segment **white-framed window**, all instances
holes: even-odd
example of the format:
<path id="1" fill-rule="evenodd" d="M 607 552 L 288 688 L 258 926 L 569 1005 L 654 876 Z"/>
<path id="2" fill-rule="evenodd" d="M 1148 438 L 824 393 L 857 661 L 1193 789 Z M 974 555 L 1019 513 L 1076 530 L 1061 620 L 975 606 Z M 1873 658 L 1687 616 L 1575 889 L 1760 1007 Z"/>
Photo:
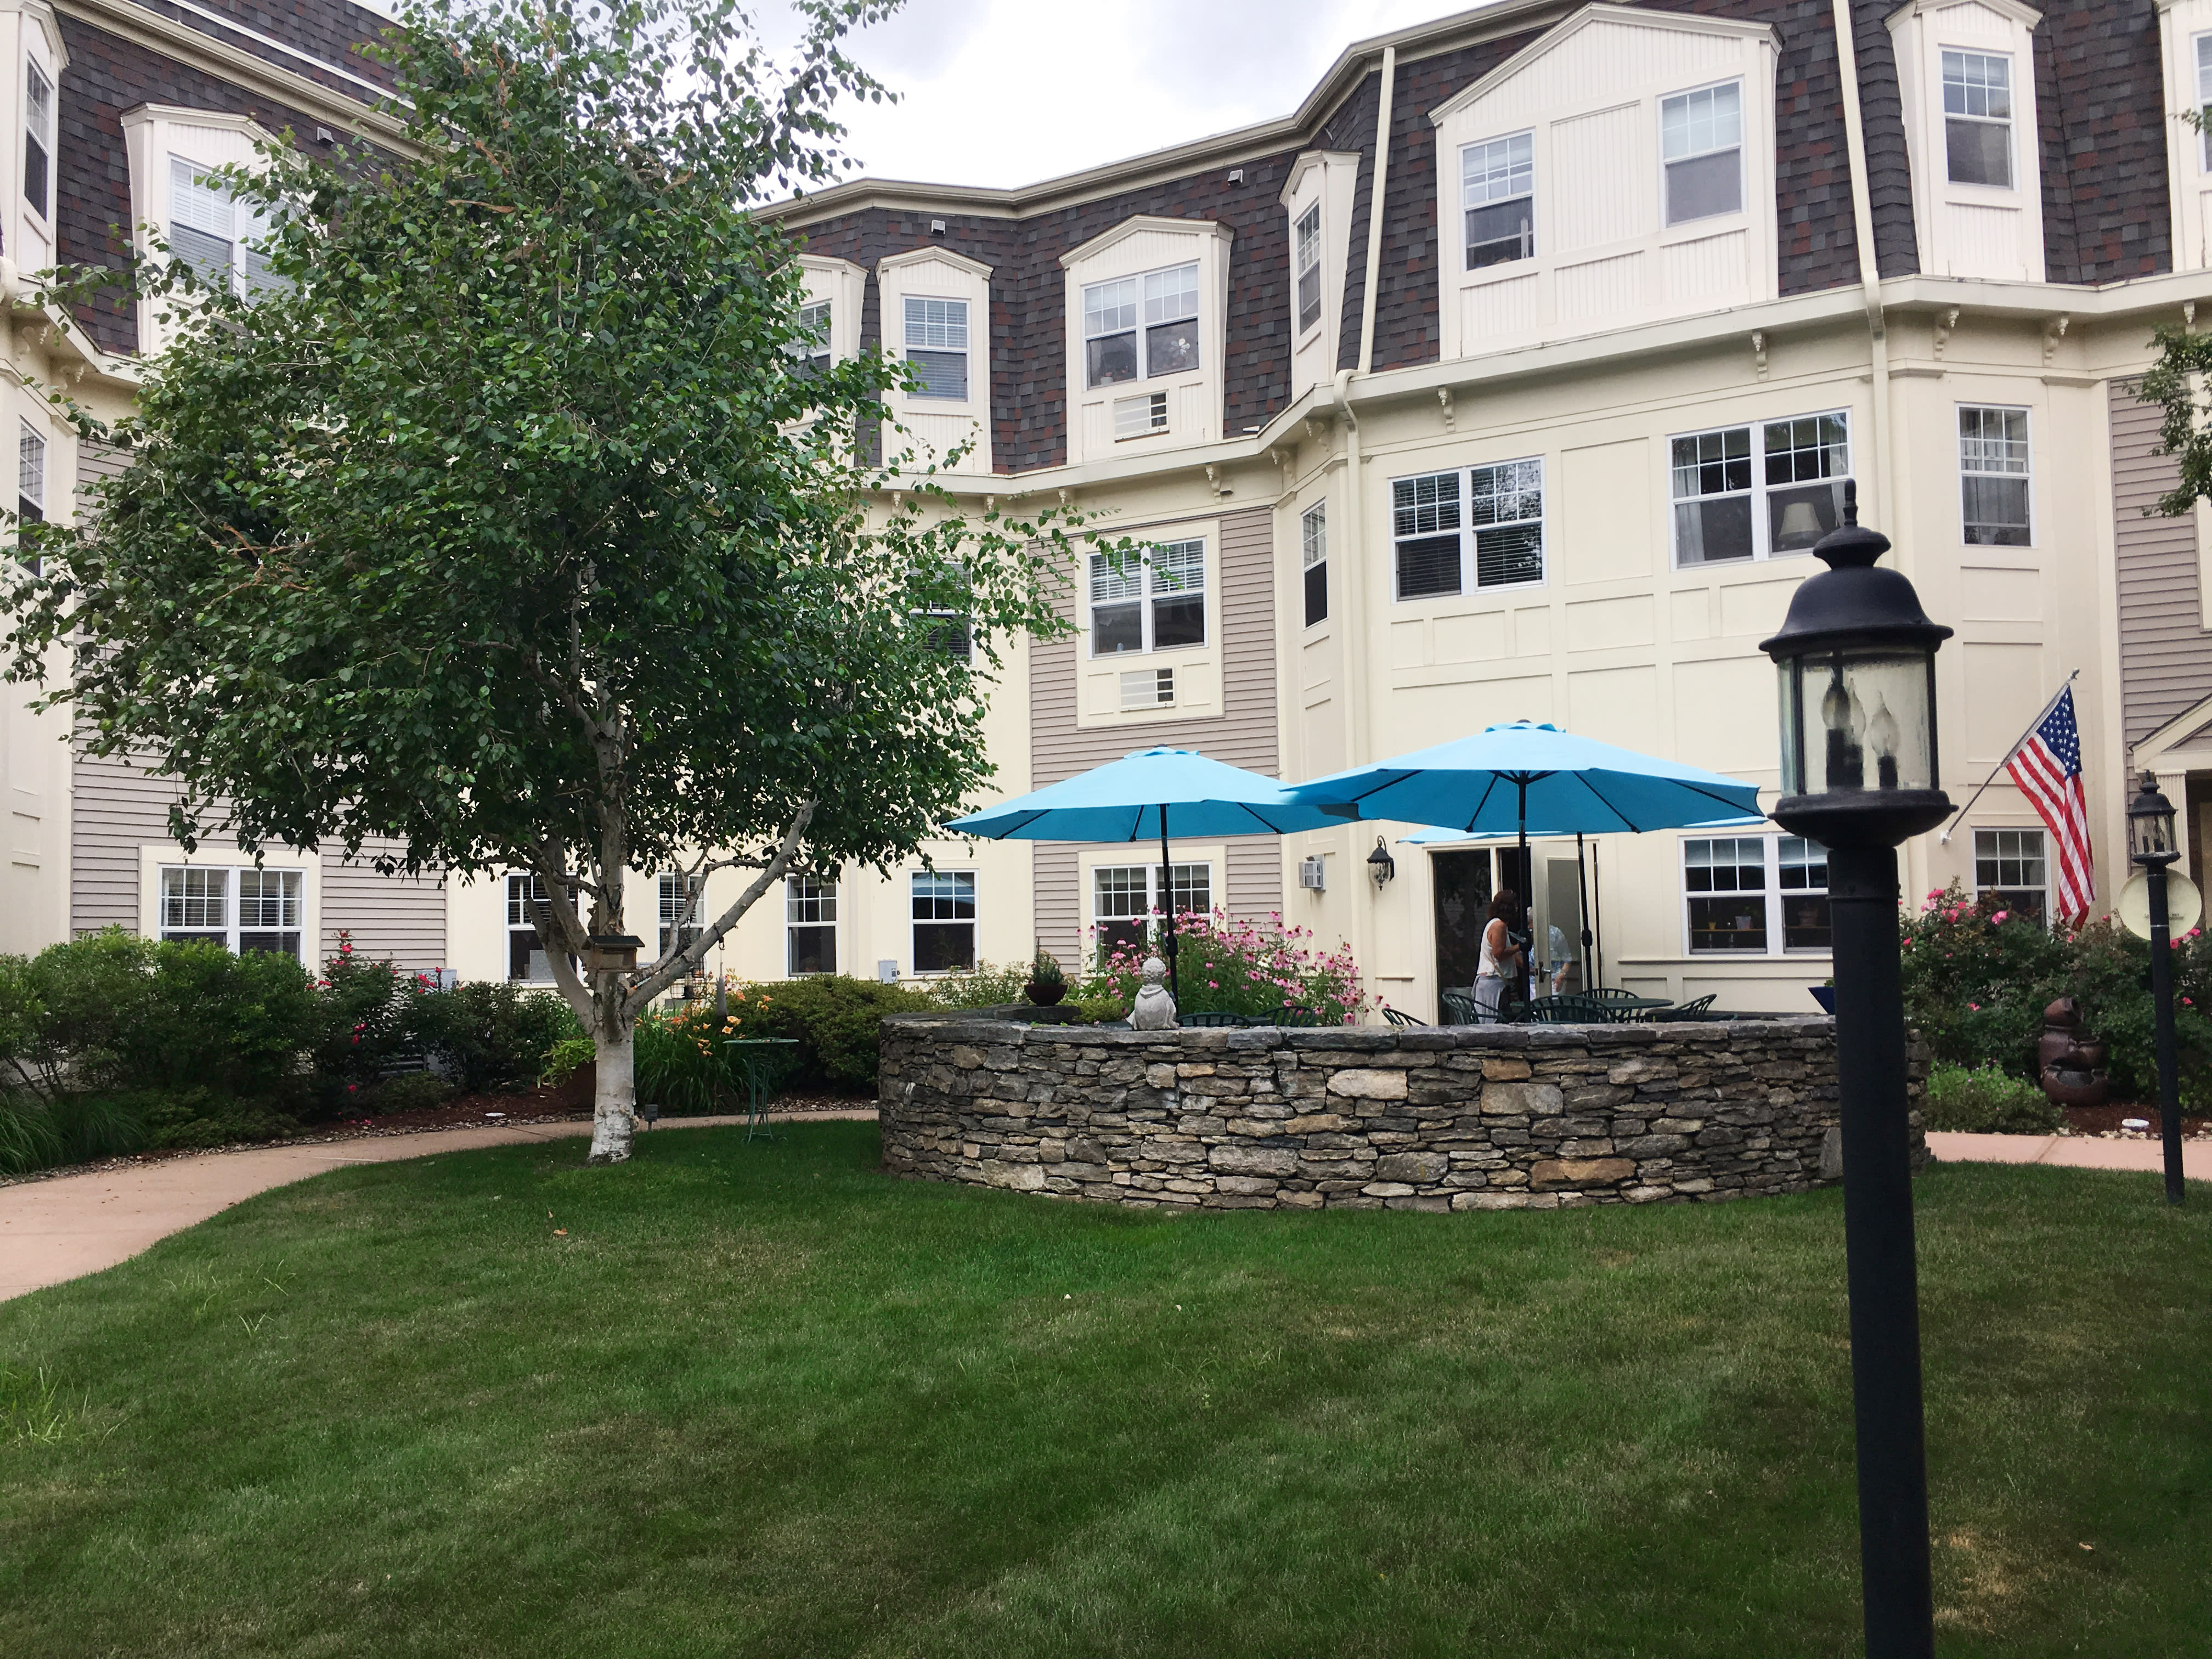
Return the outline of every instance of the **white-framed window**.
<path id="1" fill-rule="evenodd" d="M 219 944 L 236 954 L 265 952 L 287 955 L 304 962 L 303 905 L 304 872 L 299 870 L 192 866 L 164 866 L 161 871 L 160 935 L 163 940 L 204 939 Z"/>
<path id="2" fill-rule="evenodd" d="M 1683 842 L 1685 944 L 1691 955 L 1773 956 L 1831 949 L 1826 850 L 1817 842 L 1790 836 L 1688 837 Z"/>
<path id="3" fill-rule="evenodd" d="M 535 921 L 536 906 L 546 901 L 548 892 L 541 878 L 534 874 L 512 873 L 507 878 L 507 916 L 508 937 L 508 980 L 516 982 L 546 984 L 555 981 L 550 956 Z"/>
<path id="4" fill-rule="evenodd" d="M 1827 412 L 1675 436 L 1669 440 L 1674 561 L 1678 568 L 1806 551 L 1841 522 L 1844 488 L 1851 476 L 1848 413 Z"/>
<path id="5" fill-rule="evenodd" d="M 1401 600 L 1456 594 L 1478 589 L 1535 584 L 1544 579 L 1543 462 L 1539 457 L 1391 481 L 1396 596 Z"/>
<path id="6" fill-rule="evenodd" d="M 1977 899 L 1995 898 L 2008 910 L 2045 924 L 2049 915 L 2049 877 L 2045 832 L 2040 829 L 1977 829 L 1973 831 L 1974 888 Z"/>
<path id="7" fill-rule="evenodd" d="M 1083 287 L 1085 386 L 1091 388 L 1182 373 L 1200 368 L 1199 264 L 1195 261 L 1162 270 Z"/>
<path id="8" fill-rule="evenodd" d="M 976 878 L 973 872 L 918 871 L 910 876 L 914 971 L 918 975 L 971 969 L 975 966 Z"/>
<path id="9" fill-rule="evenodd" d="M 1297 221 L 1294 229 L 1294 270 L 1297 333 L 1302 334 L 1319 323 L 1322 308 L 1324 285 L 1322 281 L 1321 208 L 1316 203 L 1308 207 Z"/>
<path id="10" fill-rule="evenodd" d="M 33 522 L 43 521 L 46 516 L 48 440 L 27 420 L 19 426 L 19 472 L 18 511 L 21 519 Z"/>
<path id="11" fill-rule="evenodd" d="M 965 300 L 909 295 L 903 298 L 905 360 L 920 375 L 919 397 L 963 401 L 969 398 L 969 302 Z"/>
<path id="12" fill-rule="evenodd" d="M 1741 82 L 1731 81 L 1662 98 L 1660 106 L 1665 223 L 1669 226 L 1742 210 L 1744 204 Z"/>
<path id="13" fill-rule="evenodd" d="M 787 971 L 791 977 L 837 973 L 838 882 L 809 874 L 786 878 L 787 939 Z"/>
<path id="14" fill-rule="evenodd" d="M 1092 874 L 1094 929 L 1097 959 L 1102 962 L 1115 952 L 1134 953 L 1147 950 L 1158 937 L 1162 908 L 1161 869 L 1157 864 L 1095 867 Z M 1212 871 L 1209 863 L 1172 864 L 1168 867 L 1174 911 L 1178 915 L 1211 911 L 1212 902 Z"/>
<path id="15" fill-rule="evenodd" d="M 2010 189 L 2013 182 L 2010 58 L 2005 55 L 1947 49 L 1941 52 L 1948 179 L 1952 183 Z"/>
<path id="16" fill-rule="evenodd" d="M 1304 625 L 1310 628 L 1328 619 L 1328 608 L 1327 503 L 1322 501 L 1305 509 L 1299 520 L 1304 591 Z"/>
<path id="17" fill-rule="evenodd" d="M 1462 191 L 1465 238 L 1465 269 L 1470 270 L 1534 256 L 1533 134 L 1523 133 L 1464 146 L 1462 151 Z"/>
<path id="18" fill-rule="evenodd" d="M 916 613 L 924 632 L 925 647 L 965 662 L 972 661 L 973 644 L 972 617 L 947 610 Z"/>
<path id="19" fill-rule="evenodd" d="M 1093 552 L 1090 562 L 1090 602 L 1092 657 L 1197 646 L 1206 643 L 1206 545 L 1201 538 L 1152 545 L 1135 554 Z"/>
<path id="20" fill-rule="evenodd" d="M 800 337 L 792 341 L 785 347 L 799 374 L 816 377 L 828 371 L 832 361 L 833 301 L 824 299 L 802 303 L 799 313 Z"/>
<path id="21" fill-rule="evenodd" d="M 212 182 L 212 169 L 179 156 L 170 156 L 170 243 L 173 254 L 210 286 L 230 286 L 250 295 L 274 283 L 259 241 L 268 230 L 266 220 L 252 207 L 239 203 Z"/>
<path id="22" fill-rule="evenodd" d="M 696 941 L 704 929 L 700 910 L 704 902 L 704 878 L 679 872 L 663 872 L 657 880 L 658 945 L 654 961 L 665 959 L 673 951 L 686 948 Z"/>
<path id="23" fill-rule="evenodd" d="M 25 58 L 24 149 L 23 197 L 27 205 L 43 219 L 51 219 L 53 188 L 55 91 L 52 79 L 34 58 Z"/>
<path id="24" fill-rule="evenodd" d="M 1967 545 L 2032 545 L 2031 489 L 2032 474 L 2028 410 L 2025 408 L 1960 405 L 1959 411 L 1963 538 Z"/>
<path id="25" fill-rule="evenodd" d="M 2200 166 L 2205 172 L 2212 173 L 2212 33 L 2196 36 L 2194 42 L 2196 88 L 2199 111 L 2208 118 L 2197 136 Z"/>

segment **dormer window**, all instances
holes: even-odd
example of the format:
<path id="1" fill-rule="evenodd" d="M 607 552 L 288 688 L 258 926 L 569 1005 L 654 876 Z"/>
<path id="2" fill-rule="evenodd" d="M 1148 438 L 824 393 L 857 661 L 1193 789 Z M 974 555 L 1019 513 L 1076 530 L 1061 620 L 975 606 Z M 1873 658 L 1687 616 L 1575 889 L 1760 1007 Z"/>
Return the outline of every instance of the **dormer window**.
<path id="1" fill-rule="evenodd" d="M 903 306 L 906 361 L 914 367 L 922 381 L 916 396 L 963 401 L 968 398 L 968 301 L 962 300 L 909 296 L 905 298 Z"/>
<path id="2" fill-rule="evenodd" d="M 1298 331 L 1302 334 L 1319 322 L 1322 306 L 1321 209 L 1317 204 L 1307 209 L 1295 226 L 1295 276 Z"/>
<path id="3" fill-rule="evenodd" d="M 826 373 L 832 362 L 833 301 L 825 300 L 802 304 L 799 313 L 800 334 L 786 346 L 787 352 L 794 361 L 795 373 L 807 378 L 817 377 Z"/>
<path id="4" fill-rule="evenodd" d="M 1743 207 L 1741 82 L 1731 82 L 1663 98 L 1661 101 L 1661 125 L 1665 177 L 1665 222 L 1668 226 L 1740 211 Z"/>
<path id="5" fill-rule="evenodd" d="M 2008 189 L 2012 186 L 2010 63 L 2006 56 L 1944 49 L 1941 59 L 1948 181 Z"/>
<path id="6" fill-rule="evenodd" d="M 1466 238 L 1466 269 L 1470 270 L 1531 257 L 1534 255 L 1533 134 L 1524 133 L 1466 147 L 1462 153 Z"/>
<path id="7" fill-rule="evenodd" d="M 27 205 L 43 219 L 51 216 L 53 143 L 54 89 L 52 82 L 34 59 L 26 58 L 25 136 L 23 195 Z"/>
<path id="8" fill-rule="evenodd" d="M 169 240 L 173 253 L 210 287 L 234 286 L 250 294 L 274 282 L 258 240 L 266 233 L 266 221 L 252 208 L 239 203 L 211 182 L 211 170 L 180 157 L 171 156 Z"/>
<path id="9" fill-rule="evenodd" d="M 2195 42 L 2195 73 L 2197 100 L 2200 112 L 2208 118 L 2198 135 L 2198 146 L 2204 170 L 2212 173 L 2212 34 L 2197 36 Z"/>
<path id="10" fill-rule="evenodd" d="M 1164 270 L 1086 286 L 1084 290 L 1084 325 L 1087 385 L 1091 388 L 1197 369 L 1200 365 L 1198 319 L 1200 284 L 1198 264 L 1194 262 Z M 1139 370 L 1139 331 L 1142 335 L 1142 367 Z"/>

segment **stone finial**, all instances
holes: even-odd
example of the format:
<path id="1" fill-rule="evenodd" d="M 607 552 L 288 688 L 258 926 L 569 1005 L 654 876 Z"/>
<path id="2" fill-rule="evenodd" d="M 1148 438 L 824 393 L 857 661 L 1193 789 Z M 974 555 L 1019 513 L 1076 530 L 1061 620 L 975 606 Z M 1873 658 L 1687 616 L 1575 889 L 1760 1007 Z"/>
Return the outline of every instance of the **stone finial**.
<path id="1" fill-rule="evenodd" d="M 1157 956 L 1147 957 L 1141 969 L 1142 985 L 1137 994 L 1129 1020 L 1132 1030 L 1177 1030 L 1176 1006 L 1174 999 L 1163 984 L 1167 970 L 1163 961 Z"/>

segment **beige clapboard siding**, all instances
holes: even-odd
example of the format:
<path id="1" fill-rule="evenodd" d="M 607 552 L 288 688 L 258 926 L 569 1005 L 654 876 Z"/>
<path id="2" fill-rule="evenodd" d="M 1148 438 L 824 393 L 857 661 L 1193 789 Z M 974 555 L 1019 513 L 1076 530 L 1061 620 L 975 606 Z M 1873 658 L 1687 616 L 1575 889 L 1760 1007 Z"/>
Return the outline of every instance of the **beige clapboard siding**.
<path id="1" fill-rule="evenodd" d="M 2212 634 L 2203 629 L 2196 521 L 2144 514 L 2179 477 L 2174 458 L 2154 455 L 2161 410 L 2136 401 L 2135 381 L 2115 380 L 2110 386 L 2120 659 L 2125 738 L 2132 745 L 2212 693 Z"/>
<path id="2" fill-rule="evenodd" d="M 1157 745 L 1183 747 L 1270 775 L 1279 775 L 1272 511 L 1264 508 L 1224 514 L 1217 520 L 1223 649 L 1223 714 L 1204 719 L 1172 719 L 1088 729 L 1077 726 L 1078 640 L 1065 638 L 1039 644 L 1032 656 L 1031 742 L 1033 787 L 1043 787 L 1137 750 Z M 1035 926 L 1044 947 L 1067 963 L 1080 960 L 1083 950 L 1079 850 L 1073 842 L 1034 842 Z M 1230 842 L 1222 902 L 1237 915 L 1260 915 L 1281 908 L 1279 846 L 1275 837 Z M 1072 590 L 1061 600 L 1062 614 L 1073 619 L 1079 598 Z"/>
<path id="3" fill-rule="evenodd" d="M 80 744 L 72 760 L 70 928 L 74 935 L 115 926 L 136 932 L 140 921 L 140 848 L 146 845 L 168 845 L 168 807 L 177 798 L 176 786 L 123 760 L 88 756 Z M 349 864 L 332 854 L 321 857 L 322 926 L 319 947 L 325 954 L 335 950 L 341 928 L 350 932 L 356 949 L 415 971 L 440 969 L 446 962 L 446 902 L 441 879 L 384 878 L 365 863 Z M 123 471 L 125 459 L 112 447 L 85 442 L 79 447 L 77 485 Z M 235 848 L 229 837 L 210 836 L 210 848 Z M 388 849 L 380 844 L 364 848 L 365 859 Z"/>

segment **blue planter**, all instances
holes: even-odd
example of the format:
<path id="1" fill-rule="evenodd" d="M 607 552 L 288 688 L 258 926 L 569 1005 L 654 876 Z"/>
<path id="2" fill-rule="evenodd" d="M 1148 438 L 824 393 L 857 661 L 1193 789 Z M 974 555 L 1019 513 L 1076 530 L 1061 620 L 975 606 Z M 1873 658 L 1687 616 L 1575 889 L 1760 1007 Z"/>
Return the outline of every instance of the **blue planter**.
<path id="1" fill-rule="evenodd" d="M 1832 1016 L 1835 1013 L 1834 988 L 1828 986 L 1813 986 L 1808 988 L 1813 998 L 1824 1012 Z"/>

